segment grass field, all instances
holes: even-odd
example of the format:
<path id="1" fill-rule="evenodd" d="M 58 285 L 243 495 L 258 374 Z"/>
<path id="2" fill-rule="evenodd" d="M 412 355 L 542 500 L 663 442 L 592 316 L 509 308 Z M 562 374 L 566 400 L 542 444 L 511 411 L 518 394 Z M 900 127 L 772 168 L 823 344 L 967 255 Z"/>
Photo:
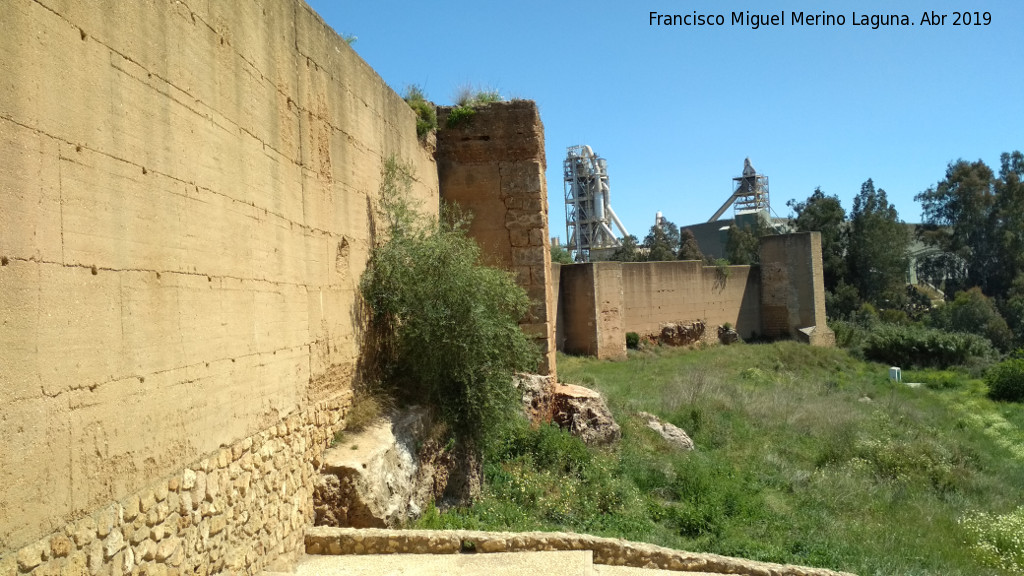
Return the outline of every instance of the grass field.
<path id="1" fill-rule="evenodd" d="M 845 570 L 861 574 L 1024 574 L 1024 495 L 1024 406 L 992 402 L 984 397 L 984 383 L 954 371 L 904 372 L 904 380 L 925 383 L 918 389 L 888 382 L 886 366 L 863 362 L 838 349 L 819 349 L 791 342 L 687 350 L 658 349 L 633 353 L 625 363 L 559 356 L 559 380 L 601 390 L 623 430 L 623 441 L 608 448 L 590 449 L 556 429 L 509 426 L 502 441 L 488 449 L 484 496 L 470 508 L 426 513 L 420 526 L 506 530 L 566 530 L 645 541 L 676 548 Z M 691 454 L 673 451 L 634 415 L 639 411 L 651 412 L 689 432 L 698 448 Z"/>

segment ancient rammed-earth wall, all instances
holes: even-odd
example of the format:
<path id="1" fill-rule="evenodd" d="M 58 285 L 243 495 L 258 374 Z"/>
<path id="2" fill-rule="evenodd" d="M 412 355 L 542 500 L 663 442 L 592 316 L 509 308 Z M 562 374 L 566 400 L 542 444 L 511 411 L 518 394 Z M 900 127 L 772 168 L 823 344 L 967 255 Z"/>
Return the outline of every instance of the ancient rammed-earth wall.
<path id="1" fill-rule="evenodd" d="M 546 163 L 543 128 L 536 103 L 528 101 L 515 101 L 478 108 L 470 120 L 447 127 L 450 108 L 440 108 L 437 159 L 440 188 L 442 199 L 472 214 L 469 233 L 481 247 L 485 262 L 513 272 L 519 285 L 525 289 L 532 303 L 530 311 L 520 323 L 521 329 L 539 346 L 542 356 L 538 373 L 555 375 L 556 370 L 555 345 L 555 295 L 548 238 L 547 192 L 545 174 Z"/>
<path id="2" fill-rule="evenodd" d="M 558 347 L 566 352 L 615 359 L 626 358 L 625 333 L 630 332 L 657 337 L 663 325 L 670 323 L 685 324 L 700 321 L 706 324 L 703 341 L 717 341 L 717 327 L 729 323 L 743 339 L 757 334 L 803 340 L 814 345 L 831 346 L 835 337 L 826 325 L 821 254 L 820 232 L 768 236 L 760 240 L 760 266 L 705 266 L 697 261 L 627 263 L 609 262 L 555 266 L 553 271 L 560 274 L 557 314 Z"/>
<path id="3" fill-rule="evenodd" d="M 360 318 L 355 293 L 373 235 L 372 205 L 380 185 L 383 159 L 394 156 L 416 167 L 415 193 L 428 211 L 437 211 L 436 165 L 417 141 L 413 112 L 302 0 L 132 1 L 0 0 L 0 553 L 0 574 L 163 573 L 258 572 L 271 557 L 302 547 L 302 532 L 311 514 L 311 466 L 344 415 L 360 351 Z"/>

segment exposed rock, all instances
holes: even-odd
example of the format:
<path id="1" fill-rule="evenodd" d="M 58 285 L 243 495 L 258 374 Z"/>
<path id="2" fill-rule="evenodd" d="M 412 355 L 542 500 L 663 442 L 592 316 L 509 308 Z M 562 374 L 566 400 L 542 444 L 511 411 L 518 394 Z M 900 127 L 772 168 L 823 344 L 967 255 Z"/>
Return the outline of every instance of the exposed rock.
<path id="1" fill-rule="evenodd" d="M 691 438 L 687 435 L 685 431 L 670 423 L 661 420 L 652 414 L 645 412 L 639 412 L 638 416 L 646 421 L 646 425 L 660 435 L 671 445 L 679 449 L 689 451 L 694 450 L 694 444 Z"/>
<path id="2" fill-rule="evenodd" d="M 738 332 L 734 329 L 723 326 L 719 326 L 718 331 L 718 338 L 721 343 L 727 345 L 738 342 L 740 340 Z"/>
<path id="3" fill-rule="evenodd" d="M 314 486 L 315 525 L 364 528 L 373 527 L 399 526 L 407 519 L 418 517 L 428 502 L 445 500 L 463 503 L 479 493 L 482 474 L 478 459 L 468 456 L 474 451 L 447 446 L 447 435 L 442 427 L 434 426 L 427 410 L 414 407 L 391 418 L 382 418 L 361 432 L 345 436 L 345 441 L 324 453 L 319 477 Z"/>
<path id="4" fill-rule="evenodd" d="M 703 321 L 698 320 L 688 324 L 676 323 L 671 323 L 662 325 L 660 334 L 656 337 L 662 344 L 674 346 L 683 346 L 693 344 L 701 340 L 707 327 Z"/>
<path id="5" fill-rule="evenodd" d="M 515 374 L 513 378 L 513 385 L 521 392 L 523 410 L 532 423 L 550 422 L 552 418 L 553 400 L 553 392 L 556 384 L 553 377 L 534 374 Z"/>
<path id="6" fill-rule="evenodd" d="M 553 390 L 553 421 L 560 426 L 581 439 L 588 445 L 605 444 L 619 440 L 621 436 L 620 427 L 614 420 L 605 402 L 596 391 L 580 386 L 561 384 L 555 384 Z"/>

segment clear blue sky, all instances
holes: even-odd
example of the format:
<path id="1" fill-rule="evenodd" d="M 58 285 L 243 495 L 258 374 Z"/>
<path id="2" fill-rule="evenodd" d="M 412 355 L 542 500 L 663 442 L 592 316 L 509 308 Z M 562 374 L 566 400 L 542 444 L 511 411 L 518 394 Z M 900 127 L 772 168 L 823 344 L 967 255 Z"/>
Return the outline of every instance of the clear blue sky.
<path id="1" fill-rule="evenodd" d="M 1024 149 L 1024 2 L 980 0 L 890 2 L 756 1 L 725 2 L 664 0 L 465 2 L 345 1 L 311 0 L 310 4 L 338 32 L 359 37 L 353 47 L 398 93 L 416 83 L 438 104 L 450 104 L 459 87 L 467 84 L 499 90 L 503 96 L 536 100 L 545 126 L 551 235 L 565 238 L 562 166 L 566 147 L 586 143 L 608 161 L 612 205 L 630 232 L 643 239 L 659 209 L 677 225 L 705 222 L 726 199 L 746 157 L 769 178 L 773 211 L 785 217 L 789 198 L 805 199 L 817 186 L 839 197 L 848 212 L 861 185 L 868 177 L 885 190 L 905 221 L 920 221 L 920 208 L 912 197 L 942 179 L 949 161 L 982 159 L 997 170 L 1000 152 Z M 650 26 L 649 11 L 672 14 L 723 14 L 726 26 Z M 786 25 L 753 28 L 730 24 L 732 12 L 785 13 Z M 914 26 L 853 26 L 853 14 L 907 13 Z M 846 25 L 808 27 L 791 24 L 791 12 L 844 15 Z M 991 12 L 990 26 L 952 26 L 953 11 Z M 943 27 L 918 24 L 924 11 L 949 15 Z"/>

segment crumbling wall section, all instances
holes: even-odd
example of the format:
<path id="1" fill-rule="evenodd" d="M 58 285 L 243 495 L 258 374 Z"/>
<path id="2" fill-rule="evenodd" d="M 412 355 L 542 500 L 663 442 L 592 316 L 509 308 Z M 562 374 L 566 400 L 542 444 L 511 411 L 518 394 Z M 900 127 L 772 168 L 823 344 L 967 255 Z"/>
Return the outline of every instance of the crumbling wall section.
<path id="1" fill-rule="evenodd" d="M 512 271 L 532 302 L 530 311 L 520 323 L 521 329 L 540 347 L 543 357 L 538 373 L 555 375 L 556 369 L 555 346 L 556 301 L 551 276 L 551 260 L 548 239 L 548 216 L 543 127 L 536 104 L 532 100 L 494 103 L 478 107 L 460 121 L 448 124 L 452 108 L 443 107 L 438 110 L 437 164 L 441 198 L 473 214 L 469 234 L 480 244 L 486 264 Z"/>
<path id="2" fill-rule="evenodd" d="M 762 237 L 760 247 L 762 286 L 761 298 L 763 331 L 769 337 L 792 337 L 820 346 L 834 346 L 834 335 L 827 325 L 826 318 L 820 231 Z"/>
<path id="3" fill-rule="evenodd" d="M 563 350 L 567 353 L 594 356 L 601 359 L 622 359 L 626 358 L 625 333 L 623 326 L 623 311 L 625 306 L 623 299 L 622 264 L 609 262 L 561 265 L 559 312 L 564 333 Z"/>
<path id="4" fill-rule="evenodd" d="M 0 573 L 77 571 L 84 556 L 90 573 L 120 569 L 257 572 L 276 553 L 301 544 L 301 525 L 311 511 L 306 492 L 310 462 L 342 417 L 360 356 L 361 325 L 356 286 L 375 236 L 373 209 L 384 159 L 394 156 L 415 167 L 414 194 L 425 210 L 437 213 L 436 165 L 416 139 L 414 113 L 302 0 L 189 2 L 7 0 L 0 21 L 0 316 Z M 204 490 L 183 488 L 192 474 L 210 476 Z"/>

